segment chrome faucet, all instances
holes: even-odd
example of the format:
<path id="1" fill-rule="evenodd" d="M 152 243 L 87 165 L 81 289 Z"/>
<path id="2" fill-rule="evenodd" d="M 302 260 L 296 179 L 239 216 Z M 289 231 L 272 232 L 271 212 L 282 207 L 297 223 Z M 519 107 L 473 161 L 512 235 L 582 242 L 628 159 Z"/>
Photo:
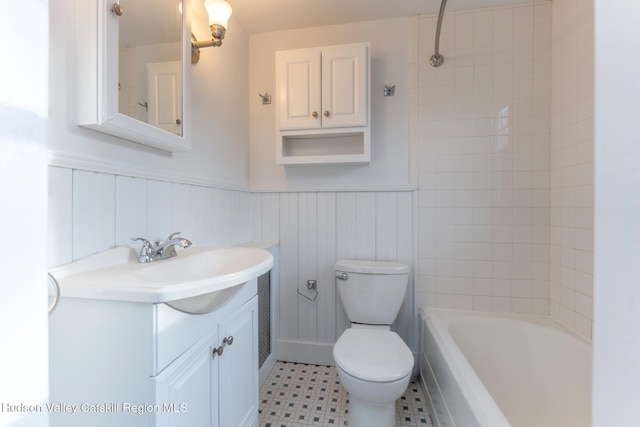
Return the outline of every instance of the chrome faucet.
<path id="1" fill-rule="evenodd" d="M 156 242 L 155 253 L 160 261 L 161 260 L 176 256 L 175 245 L 177 245 L 183 248 L 187 248 L 191 246 L 192 242 L 185 238 L 173 237 L 181 233 L 179 232 L 175 232 L 168 237 L 164 243 Z"/>
<path id="2" fill-rule="evenodd" d="M 132 238 L 133 241 L 142 241 L 143 243 L 140 254 L 138 258 L 138 263 L 148 263 L 173 257 L 177 255 L 175 248 L 175 244 L 183 248 L 187 248 L 191 246 L 192 242 L 185 238 L 173 237 L 181 233 L 180 232 L 172 233 L 163 243 L 156 242 L 155 246 L 147 240 L 143 238 Z"/>

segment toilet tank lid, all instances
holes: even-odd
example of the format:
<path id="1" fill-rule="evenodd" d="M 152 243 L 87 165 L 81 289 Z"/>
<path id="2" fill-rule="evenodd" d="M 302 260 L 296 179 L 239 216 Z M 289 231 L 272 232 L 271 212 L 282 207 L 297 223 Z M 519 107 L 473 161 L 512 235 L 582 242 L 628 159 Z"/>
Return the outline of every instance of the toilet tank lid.
<path id="1" fill-rule="evenodd" d="M 335 264 L 336 271 L 347 272 L 369 274 L 386 274 L 391 275 L 408 273 L 409 268 L 406 264 L 398 262 L 374 261 L 346 260 L 341 260 Z"/>

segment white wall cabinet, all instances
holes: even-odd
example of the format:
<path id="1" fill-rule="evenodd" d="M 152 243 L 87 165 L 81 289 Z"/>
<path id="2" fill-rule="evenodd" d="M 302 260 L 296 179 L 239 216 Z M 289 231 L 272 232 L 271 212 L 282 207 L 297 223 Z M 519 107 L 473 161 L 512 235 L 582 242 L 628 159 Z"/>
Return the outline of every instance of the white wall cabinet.
<path id="1" fill-rule="evenodd" d="M 283 51 L 276 52 L 276 73 L 278 100 L 277 151 L 276 155 L 278 164 L 333 163 L 368 163 L 370 159 L 370 72 L 369 43 L 355 44 Z"/>
<path id="2" fill-rule="evenodd" d="M 60 411 L 51 413 L 50 426 L 150 426 L 163 427 L 188 426 L 217 427 L 222 426 L 255 427 L 258 422 L 258 371 L 257 280 L 253 279 L 241 286 L 228 302 L 211 313 L 196 315 L 179 312 L 164 304 L 153 304 L 72 298 L 63 298 L 50 320 L 51 401 L 76 409 L 75 413 Z"/>

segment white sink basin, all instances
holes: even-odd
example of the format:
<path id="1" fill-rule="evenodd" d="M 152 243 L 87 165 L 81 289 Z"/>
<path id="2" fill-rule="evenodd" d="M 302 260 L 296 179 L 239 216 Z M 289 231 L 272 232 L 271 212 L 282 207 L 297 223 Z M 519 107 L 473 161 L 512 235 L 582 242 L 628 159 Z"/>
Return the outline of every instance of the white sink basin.
<path id="1" fill-rule="evenodd" d="M 137 263 L 139 244 L 114 248 L 50 270 L 59 283 L 62 297 L 68 297 L 158 303 L 165 303 L 179 310 L 191 313 L 205 313 L 210 312 L 233 295 L 240 285 L 270 270 L 273 264 L 273 257 L 269 252 L 260 248 L 244 247 L 231 247 L 219 248 L 196 246 L 186 249 L 177 248 L 178 256 L 169 259 L 148 263 Z"/>

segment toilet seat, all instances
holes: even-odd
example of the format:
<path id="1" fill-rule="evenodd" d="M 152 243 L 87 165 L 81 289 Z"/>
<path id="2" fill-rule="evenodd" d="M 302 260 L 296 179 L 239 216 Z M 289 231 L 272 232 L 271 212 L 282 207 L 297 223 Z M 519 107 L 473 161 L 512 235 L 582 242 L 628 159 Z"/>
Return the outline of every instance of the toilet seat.
<path id="1" fill-rule="evenodd" d="M 336 364 L 349 375 L 365 381 L 376 382 L 391 382 L 399 380 L 411 374 L 414 364 L 414 359 L 411 351 L 397 333 L 391 331 L 374 329 L 347 329 L 336 342 L 333 349 L 333 356 Z"/>

